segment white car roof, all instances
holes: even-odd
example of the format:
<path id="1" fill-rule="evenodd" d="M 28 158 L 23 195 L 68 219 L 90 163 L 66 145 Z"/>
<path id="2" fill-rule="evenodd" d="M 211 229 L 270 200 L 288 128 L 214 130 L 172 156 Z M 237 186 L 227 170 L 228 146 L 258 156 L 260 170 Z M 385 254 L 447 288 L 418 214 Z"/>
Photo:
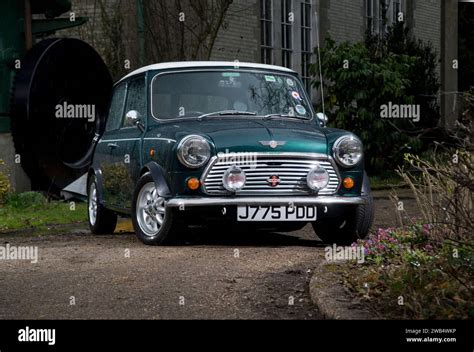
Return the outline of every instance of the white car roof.
<path id="1" fill-rule="evenodd" d="M 286 73 L 297 73 L 290 69 L 283 67 L 279 66 L 262 64 L 242 62 L 224 61 L 187 61 L 185 62 L 176 62 L 162 63 L 146 66 L 134 71 L 121 79 L 119 82 L 139 74 L 150 71 L 159 70 L 179 69 L 184 68 L 191 68 L 214 67 L 228 67 L 237 66 L 240 68 L 249 68 L 269 70 L 280 71 Z"/>

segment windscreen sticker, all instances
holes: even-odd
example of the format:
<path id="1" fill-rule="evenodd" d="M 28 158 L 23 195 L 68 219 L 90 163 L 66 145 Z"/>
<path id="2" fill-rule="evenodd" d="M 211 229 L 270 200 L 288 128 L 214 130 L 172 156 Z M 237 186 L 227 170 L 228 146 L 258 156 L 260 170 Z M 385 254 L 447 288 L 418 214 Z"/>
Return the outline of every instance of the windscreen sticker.
<path id="1" fill-rule="evenodd" d="M 294 87 L 294 85 L 295 85 L 293 80 L 289 78 L 287 80 L 287 85 L 290 87 Z"/>
<path id="2" fill-rule="evenodd" d="M 232 78 L 228 79 L 230 80 L 220 80 L 218 86 L 221 88 L 241 88 L 242 84 L 243 83 L 239 82 L 236 81 Z"/>
<path id="3" fill-rule="evenodd" d="M 300 101 L 302 101 L 302 99 L 300 95 L 297 91 L 293 91 L 291 94 L 294 99 Z"/>
<path id="4" fill-rule="evenodd" d="M 295 107 L 298 114 L 301 115 L 306 115 L 306 108 L 302 105 L 298 105 Z"/>
<path id="5" fill-rule="evenodd" d="M 268 83 L 269 82 L 275 83 L 276 81 L 276 77 L 271 75 L 265 75 L 265 79 Z"/>
<path id="6" fill-rule="evenodd" d="M 240 77 L 240 73 L 236 72 L 225 72 L 221 74 L 223 75 L 221 76 L 226 77 Z"/>

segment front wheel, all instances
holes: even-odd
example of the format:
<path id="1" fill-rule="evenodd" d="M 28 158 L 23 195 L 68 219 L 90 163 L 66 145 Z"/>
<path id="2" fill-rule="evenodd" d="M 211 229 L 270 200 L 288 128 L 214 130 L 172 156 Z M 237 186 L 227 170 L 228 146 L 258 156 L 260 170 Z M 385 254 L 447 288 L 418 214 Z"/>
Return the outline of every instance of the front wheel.
<path id="1" fill-rule="evenodd" d="M 340 245 L 349 245 L 355 242 L 359 239 L 365 239 L 368 235 L 373 220 L 374 208 L 373 200 L 372 196 L 368 196 L 368 203 L 364 205 L 360 205 L 355 208 L 345 212 L 345 215 L 336 219 L 326 219 L 312 223 L 314 231 L 323 242 L 328 243 L 334 243 Z"/>
<path id="2" fill-rule="evenodd" d="M 134 194 L 132 208 L 132 220 L 137 237 L 146 245 L 162 245 L 168 243 L 174 231 L 174 215 L 171 209 L 165 208 L 166 200 L 159 195 L 154 181 L 150 173 L 143 175 L 139 180 Z"/>
<path id="3" fill-rule="evenodd" d="M 374 219 L 375 207 L 368 175 L 364 172 L 364 178 L 362 190 L 362 194 L 367 200 L 366 204 L 357 206 L 354 208 L 350 208 L 343 216 L 336 219 L 328 219 L 313 223 L 313 228 L 320 239 L 327 243 L 335 243 L 339 245 L 349 245 L 355 242 L 359 239 L 365 239 L 368 235 Z"/>

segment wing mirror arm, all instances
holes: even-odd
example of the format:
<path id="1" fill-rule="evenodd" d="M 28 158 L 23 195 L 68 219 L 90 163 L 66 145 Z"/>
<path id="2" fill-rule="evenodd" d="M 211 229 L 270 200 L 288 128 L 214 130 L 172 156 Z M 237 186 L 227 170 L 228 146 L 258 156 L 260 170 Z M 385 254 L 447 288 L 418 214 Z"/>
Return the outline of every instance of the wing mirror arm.
<path id="1" fill-rule="evenodd" d="M 137 121 L 135 124 L 136 126 L 142 133 L 145 132 L 145 128 L 144 124 L 140 121 Z"/>
<path id="2" fill-rule="evenodd" d="M 125 117 L 128 125 L 132 126 L 136 126 L 141 132 L 145 132 L 145 127 L 140 118 L 140 116 L 139 112 L 135 110 L 132 110 L 128 112 Z"/>

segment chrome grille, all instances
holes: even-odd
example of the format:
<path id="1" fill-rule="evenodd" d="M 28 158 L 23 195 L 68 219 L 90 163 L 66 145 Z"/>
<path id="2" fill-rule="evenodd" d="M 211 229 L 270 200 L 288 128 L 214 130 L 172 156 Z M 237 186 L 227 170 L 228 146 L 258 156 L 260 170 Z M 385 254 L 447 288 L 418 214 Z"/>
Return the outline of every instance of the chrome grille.
<path id="1" fill-rule="evenodd" d="M 221 195 L 230 193 L 224 187 L 222 181 L 224 174 L 229 167 L 236 165 L 245 171 L 247 178 L 246 186 L 237 194 L 242 196 L 249 195 L 305 195 L 314 194 L 307 185 L 306 179 L 308 174 L 315 166 L 319 165 L 327 170 L 330 177 L 330 181 L 327 187 L 319 192 L 318 195 L 326 196 L 335 194 L 339 188 L 341 182 L 331 159 L 324 155 L 314 154 L 253 154 L 255 157 L 252 162 L 244 161 L 231 161 L 228 155 L 220 155 L 212 160 L 209 167 L 206 170 L 202 178 L 204 192 L 209 195 Z M 281 183 L 276 187 L 272 187 L 268 181 L 271 176 L 279 176 Z"/>

